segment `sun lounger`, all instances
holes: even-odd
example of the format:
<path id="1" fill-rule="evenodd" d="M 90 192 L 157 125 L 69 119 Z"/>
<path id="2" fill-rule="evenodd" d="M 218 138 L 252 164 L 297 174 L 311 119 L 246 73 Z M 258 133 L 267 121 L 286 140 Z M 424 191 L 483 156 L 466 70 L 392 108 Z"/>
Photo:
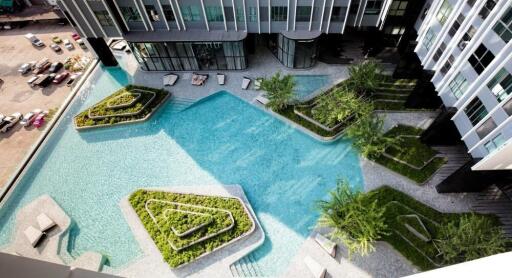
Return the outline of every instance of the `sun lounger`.
<path id="1" fill-rule="evenodd" d="M 44 233 L 37 229 L 32 226 L 30 226 L 25 229 L 24 233 L 32 247 L 36 247 L 36 246 L 43 235 L 43 234 Z"/>
<path id="2" fill-rule="evenodd" d="M 333 242 L 327 238 L 322 235 L 318 233 L 317 235 L 316 233 L 314 240 L 329 254 L 333 257 L 337 256 L 336 255 L 336 243 Z"/>
<path id="3" fill-rule="evenodd" d="M 37 220 L 40 230 L 43 231 L 43 232 L 48 230 L 55 226 L 56 224 L 49 216 L 44 213 L 42 213 L 37 216 Z"/>
<path id="4" fill-rule="evenodd" d="M 319 263 L 309 256 L 307 256 L 304 258 L 304 262 L 311 273 L 315 278 L 324 278 L 326 274 L 326 268 L 320 265 Z"/>
<path id="5" fill-rule="evenodd" d="M 261 84 L 261 79 L 259 78 L 255 80 L 254 89 L 256 90 L 260 90 Z"/>
<path id="6" fill-rule="evenodd" d="M 193 85 L 200 86 L 204 85 L 204 84 L 208 78 L 208 75 L 203 75 L 195 73 L 193 73 L 191 84 Z"/>
<path id="7" fill-rule="evenodd" d="M 173 86 L 179 78 L 179 76 L 171 73 L 172 74 L 165 75 L 163 78 L 163 85 L 166 86 Z"/>
<path id="8" fill-rule="evenodd" d="M 251 80 L 251 79 L 247 77 L 243 77 L 242 88 L 243 90 L 247 90 L 250 84 Z"/>
<path id="9" fill-rule="evenodd" d="M 255 100 L 264 105 L 265 105 L 270 101 L 267 98 L 262 95 L 258 96 L 255 99 Z"/>
<path id="10" fill-rule="evenodd" d="M 217 73 L 217 80 L 219 85 L 224 85 L 225 83 L 225 75 L 220 73 Z"/>

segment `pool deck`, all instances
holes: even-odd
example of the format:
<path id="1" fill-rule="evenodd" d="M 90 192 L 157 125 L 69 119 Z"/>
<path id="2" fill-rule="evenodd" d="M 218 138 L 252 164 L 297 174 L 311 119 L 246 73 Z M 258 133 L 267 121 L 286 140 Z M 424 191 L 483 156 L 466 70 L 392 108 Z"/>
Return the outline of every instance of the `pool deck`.
<path id="1" fill-rule="evenodd" d="M 121 270 L 117 275 L 128 277 L 231 277 L 230 265 L 256 249 L 265 241 L 265 235 L 247 198 L 241 186 L 237 185 L 211 186 L 177 186 L 161 188 L 151 188 L 151 190 L 158 190 L 174 192 L 221 196 L 228 197 L 237 197 L 241 199 L 249 211 L 256 225 L 255 230 L 250 234 L 214 251 L 210 254 L 204 256 L 190 263 L 176 269 L 171 269 L 168 264 L 164 261 L 160 252 L 147 232 L 139 218 L 129 203 L 128 197 L 124 198 L 120 203 L 121 209 L 130 227 L 144 254 L 142 257 Z"/>

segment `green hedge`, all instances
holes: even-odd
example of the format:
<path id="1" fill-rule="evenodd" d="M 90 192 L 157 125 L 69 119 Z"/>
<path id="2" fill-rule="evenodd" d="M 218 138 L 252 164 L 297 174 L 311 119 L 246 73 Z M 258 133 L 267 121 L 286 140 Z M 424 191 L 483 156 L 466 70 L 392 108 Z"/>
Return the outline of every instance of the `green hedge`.
<path id="1" fill-rule="evenodd" d="M 238 199 L 232 198 L 195 195 L 156 191 L 138 190 L 129 197 L 129 201 L 139 217 L 148 232 L 160 251 L 165 261 L 173 268 L 192 261 L 198 257 L 219 247 L 222 245 L 248 233 L 253 227 L 253 223 L 250 217 L 245 210 L 243 205 Z M 154 222 L 145 208 L 145 204 L 149 199 L 154 199 L 227 210 L 231 212 L 235 224 L 233 228 L 216 236 L 178 251 L 174 250 L 169 244 L 168 240 L 171 235 L 175 236 L 171 230 L 171 226 L 177 227 L 181 231 L 187 230 L 205 219 L 187 221 L 180 217 L 171 217 L 166 219 L 162 214 L 166 211 L 166 206 L 157 205 L 150 208 L 165 232 L 161 232 L 159 228 Z M 226 225 L 227 218 L 222 215 L 214 214 L 212 222 L 192 234 L 179 238 L 179 242 L 183 243 L 198 239 L 202 236 L 213 233 Z"/>
<path id="2" fill-rule="evenodd" d="M 384 185 L 384 187 L 368 192 L 368 202 L 370 203 L 377 199 L 378 206 L 386 206 L 385 216 L 388 227 L 391 231 L 390 235 L 385 235 L 382 239 L 390 244 L 406 258 L 422 270 L 429 270 L 437 267 L 409 243 L 410 241 L 424 253 L 431 257 L 435 263 L 440 262 L 439 258 L 435 258 L 438 252 L 434 245 L 430 243 L 426 243 L 418 238 L 408 231 L 398 217 L 399 215 L 419 214 L 428 231 L 434 239 L 438 238 L 438 234 L 441 226 L 453 220 L 457 220 L 463 215 L 467 215 L 470 213 L 457 214 L 459 213 L 442 213 L 418 201 L 404 193 Z M 502 225 L 495 215 L 481 215 L 492 221 L 497 226 Z M 425 219 L 425 218 L 436 221 L 440 226 Z M 397 233 L 402 234 L 408 240 L 406 240 Z"/>
<path id="3" fill-rule="evenodd" d="M 89 118 L 89 108 L 74 117 L 76 127 L 81 127 L 114 124 L 142 119 L 152 112 L 169 94 L 168 92 L 164 90 L 140 86 L 128 85 L 100 101 L 90 108 L 92 115 L 97 116 L 138 112 L 153 96 L 153 94 L 147 93 L 140 91 L 135 91 L 135 93 L 141 93 L 141 97 L 130 107 L 115 109 L 107 108 L 107 103 L 113 100 L 117 97 L 128 92 L 133 92 L 134 89 L 146 90 L 156 93 L 155 97 L 147 107 L 142 110 L 139 114 L 131 116 L 115 116 L 99 119 L 93 119 Z"/>

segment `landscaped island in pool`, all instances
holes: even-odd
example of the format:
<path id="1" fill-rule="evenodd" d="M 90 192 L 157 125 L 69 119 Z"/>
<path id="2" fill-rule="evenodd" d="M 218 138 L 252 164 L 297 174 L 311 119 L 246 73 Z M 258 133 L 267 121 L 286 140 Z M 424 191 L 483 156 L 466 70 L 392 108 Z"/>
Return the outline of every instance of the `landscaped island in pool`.
<path id="1" fill-rule="evenodd" d="M 12 236 L 13 221 L 17 211 L 30 201 L 43 194 L 49 194 L 77 224 L 72 230 L 68 248 L 74 257 L 86 251 L 95 251 L 106 255 L 112 267 L 118 268 L 136 260 L 142 253 L 119 209 L 119 202 L 138 188 L 197 185 L 238 184 L 242 186 L 266 234 L 265 244 L 254 253 L 259 268 L 268 276 L 274 276 L 284 271 L 314 225 L 318 215 L 314 208 L 315 201 L 326 197 L 329 190 L 335 188 L 337 178 L 347 178 L 352 185 L 362 185 L 362 180 L 358 156 L 347 140 L 328 144 L 317 141 L 250 104 L 227 92 L 217 93 L 183 111 L 178 110 L 172 101 L 166 102 L 149 121 L 139 124 L 79 132 L 73 128 L 72 117 L 128 83 L 131 77 L 119 68 L 98 68 L 65 115 L 14 191 L 8 203 L 1 209 L 0 226 L 0 245 L 7 244 Z"/>

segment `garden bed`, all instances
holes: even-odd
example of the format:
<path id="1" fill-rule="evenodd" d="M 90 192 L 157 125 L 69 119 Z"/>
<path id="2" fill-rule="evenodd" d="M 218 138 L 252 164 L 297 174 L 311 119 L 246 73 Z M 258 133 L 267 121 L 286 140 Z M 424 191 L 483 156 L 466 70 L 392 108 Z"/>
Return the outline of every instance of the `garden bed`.
<path id="1" fill-rule="evenodd" d="M 167 91 L 163 90 L 139 86 L 130 85 L 117 91 L 94 105 L 90 108 L 76 115 L 74 119 L 75 128 L 81 129 L 114 125 L 147 120 L 156 110 L 170 95 Z M 130 95 L 129 100 L 123 96 Z M 111 107 L 112 104 L 117 107 Z"/>
<path id="2" fill-rule="evenodd" d="M 243 237 L 253 232 L 256 226 L 249 212 L 241 200 L 237 198 L 199 195 L 157 191 L 138 190 L 129 197 L 130 203 L 165 260 L 171 268 L 176 268 L 191 262 Z"/>
<path id="3" fill-rule="evenodd" d="M 386 223 L 391 231 L 389 235 L 383 237 L 382 239 L 390 244 L 407 259 L 423 271 L 437 268 L 441 263 L 440 259 L 436 257 L 439 252 L 432 241 L 426 242 L 417 237 L 407 229 L 402 221 L 400 221 L 400 216 L 415 214 L 419 217 L 433 239 L 438 238 L 439 226 L 458 219 L 465 214 L 455 213 L 442 213 L 428 206 L 401 192 L 386 186 L 377 189 L 369 192 L 368 197 L 369 202 L 377 201 L 379 207 L 384 205 L 386 208 L 385 215 Z M 481 215 L 490 219 L 497 225 L 502 225 L 495 215 Z"/>

